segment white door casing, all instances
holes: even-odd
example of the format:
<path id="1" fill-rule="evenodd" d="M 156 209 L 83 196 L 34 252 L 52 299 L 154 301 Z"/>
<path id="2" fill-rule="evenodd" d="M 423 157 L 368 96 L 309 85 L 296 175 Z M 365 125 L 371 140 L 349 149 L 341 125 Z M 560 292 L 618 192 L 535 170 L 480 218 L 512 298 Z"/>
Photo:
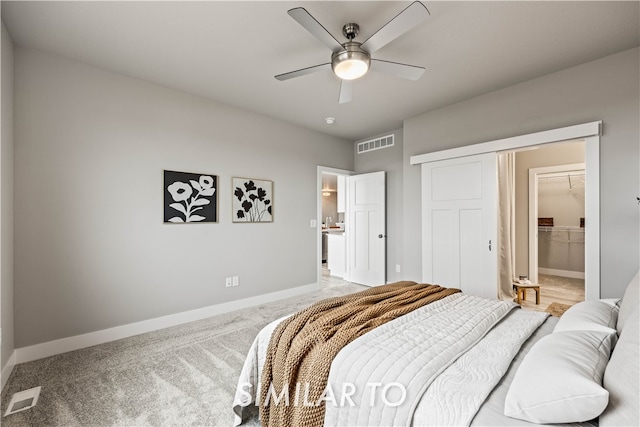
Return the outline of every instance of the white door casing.
<path id="1" fill-rule="evenodd" d="M 424 282 L 463 289 L 464 293 L 495 299 L 497 295 L 497 179 L 496 156 L 495 152 L 425 163 L 422 164 L 422 187 L 423 267 L 422 278 Z"/>
<path id="2" fill-rule="evenodd" d="M 348 243 L 348 273 L 349 281 L 369 286 L 377 286 L 385 284 L 386 276 L 386 213 L 385 172 L 381 171 L 367 174 L 348 176 L 348 211 L 349 219 L 346 224 Z"/>

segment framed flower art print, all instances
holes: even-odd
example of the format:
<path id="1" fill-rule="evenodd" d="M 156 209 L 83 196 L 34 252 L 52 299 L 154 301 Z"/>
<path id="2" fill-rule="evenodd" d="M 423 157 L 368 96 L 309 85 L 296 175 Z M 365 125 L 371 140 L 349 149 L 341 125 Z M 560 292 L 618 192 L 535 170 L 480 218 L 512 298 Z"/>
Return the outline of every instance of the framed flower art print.
<path id="1" fill-rule="evenodd" d="M 232 208 L 232 212 L 233 222 L 255 223 L 258 222 L 273 222 L 273 181 L 247 178 L 234 177 L 232 180 L 232 195 L 233 199 Z"/>
<path id="2" fill-rule="evenodd" d="M 218 221 L 217 202 L 217 195 L 218 177 L 214 175 L 171 171 L 164 170 L 164 223 L 214 223 Z"/>

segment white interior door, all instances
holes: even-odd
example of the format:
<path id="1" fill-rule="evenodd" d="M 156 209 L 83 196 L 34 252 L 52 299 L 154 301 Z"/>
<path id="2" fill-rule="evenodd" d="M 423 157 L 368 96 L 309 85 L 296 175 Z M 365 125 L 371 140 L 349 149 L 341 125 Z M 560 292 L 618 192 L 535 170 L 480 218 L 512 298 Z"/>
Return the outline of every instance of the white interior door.
<path id="1" fill-rule="evenodd" d="M 349 244 L 348 249 L 349 281 L 369 286 L 377 286 L 385 284 L 386 276 L 386 227 L 385 172 L 377 172 L 359 175 L 348 176 L 349 188 L 348 196 L 349 202 L 349 220 L 346 225 Z"/>
<path id="2" fill-rule="evenodd" d="M 427 163 L 422 163 L 423 282 L 437 284 L 442 286 L 460 288 L 464 293 L 495 299 L 497 295 L 497 174 L 495 152 Z"/>

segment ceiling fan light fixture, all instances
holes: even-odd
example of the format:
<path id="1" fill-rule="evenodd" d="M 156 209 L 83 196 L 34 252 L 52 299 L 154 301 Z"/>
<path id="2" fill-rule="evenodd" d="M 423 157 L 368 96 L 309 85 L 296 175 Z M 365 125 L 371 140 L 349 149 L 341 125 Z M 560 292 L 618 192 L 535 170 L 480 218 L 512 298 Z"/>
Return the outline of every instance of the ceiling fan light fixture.
<path id="1" fill-rule="evenodd" d="M 341 79 L 338 101 L 340 105 L 351 101 L 353 85 L 350 81 L 360 78 L 367 73 L 371 65 L 371 54 L 375 52 L 419 24 L 429 15 L 429 11 L 420 1 L 416 0 L 398 14 L 362 43 L 353 41 L 359 34 L 359 25 L 353 22 L 345 24 L 342 29 L 342 34 L 349 42 L 341 43 L 303 7 L 298 7 L 288 10 L 287 13 L 321 43 L 328 47 L 332 52 L 330 65 L 335 75 Z M 374 64 L 375 71 L 411 80 L 417 80 L 424 73 L 424 68 L 395 62 L 378 60 Z M 329 63 L 324 63 L 274 76 L 277 80 L 281 81 L 328 69 Z"/>
<path id="2" fill-rule="evenodd" d="M 332 54 L 332 69 L 337 76 L 344 80 L 355 80 L 365 75 L 370 67 L 370 55 L 359 47 L 359 43 L 354 42 L 345 43 L 345 50 Z"/>

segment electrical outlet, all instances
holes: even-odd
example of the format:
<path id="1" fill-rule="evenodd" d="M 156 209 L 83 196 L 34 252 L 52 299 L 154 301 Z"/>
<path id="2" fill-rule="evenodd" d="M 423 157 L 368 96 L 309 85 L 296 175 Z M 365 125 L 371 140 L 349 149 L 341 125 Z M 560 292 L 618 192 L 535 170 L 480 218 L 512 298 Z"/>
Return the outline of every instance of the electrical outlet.
<path id="1" fill-rule="evenodd" d="M 227 277 L 226 280 L 226 287 L 231 287 L 232 285 L 232 279 L 231 277 Z"/>
<path id="2" fill-rule="evenodd" d="M 237 276 L 233 276 L 232 281 L 233 282 L 232 286 L 234 287 L 239 286 L 239 277 Z"/>
<path id="3" fill-rule="evenodd" d="M 400 264 L 396 264 L 395 269 L 398 274 L 399 272 L 400 274 L 401 270 Z"/>
<path id="4" fill-rule="evenodd" d="M 317 221 L 313 219 L 311 220 L 310 221 L 310 227 L 312 228 L 316 228 L 317 226 Z"/>

